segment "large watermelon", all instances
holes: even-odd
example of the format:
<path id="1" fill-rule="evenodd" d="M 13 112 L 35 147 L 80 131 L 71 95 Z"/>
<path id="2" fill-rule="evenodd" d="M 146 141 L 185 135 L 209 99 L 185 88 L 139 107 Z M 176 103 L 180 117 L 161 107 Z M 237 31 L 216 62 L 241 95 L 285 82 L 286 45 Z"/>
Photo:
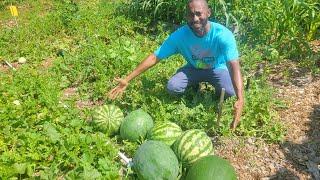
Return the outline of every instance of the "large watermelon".
<path id="1" fill-rule="evenodd" d="M 210 154 L 213 154 L 213 145 L 210 138 L 209 138 L 205 132 L 197 129 L 191 129 L 193 130 L 188 130 L 183 133 L 175 142 L 172 147 L 178 158 L 182 163 L 185 167 L 188 167 L 194 162 L 198 159 L 204 156 L 206 156 Z"/>
<path id="2" fill-rule="evenodd" d="M 138 149 L 133 159 L 133 169 L 136 174 L 140 180 L 176 180 L 179 173 L 179 163 L 177 158 L 171 148 L 162 142 L 150 140 L 142 144 Z"/>
<path id="3" fill-rule="evenodd" d="M 217 156 L 210 155 L 201 158 L 195 162 L 189 170 L 186 177 L 186 180 L 236 180 L 237 178 L 235 170 L 231 164 L 227 161 Z"/>
<path id="4" fill-rule="evenodd" d="M 155 125 L 154 127 L 153 127 L 149 135 L 149 139 L 154 140 L 162 141 L 163 142 L 170 146 L 174 143 L 177 138 L 182 134 L 182 129 L 176 124 L 172 122 L 166 122 Z"/>
<path id="5" fill-rule="evenodd" d="M 146 137 L 147 132 L 151 130 L 153 126 L 153 122 L 152 117 L 141 109 L 137 110 L 133 111 L 127 115 L 121 125 L 120 130 L 120 134 L 122 138 L 133 142 L 137 141 Z"/>
<path id="6" fill-rule="evenodd" d="M 103 131 L 109 135 L 111 135 L 115 133 L 119 130 L 121 124 L 124 118 L 124 116 L 121 110 L 121 109 L 114 105 L 104 105 L 95 109 L 93 113 L 93 121 L 95 122 L 99 129 Z"/>

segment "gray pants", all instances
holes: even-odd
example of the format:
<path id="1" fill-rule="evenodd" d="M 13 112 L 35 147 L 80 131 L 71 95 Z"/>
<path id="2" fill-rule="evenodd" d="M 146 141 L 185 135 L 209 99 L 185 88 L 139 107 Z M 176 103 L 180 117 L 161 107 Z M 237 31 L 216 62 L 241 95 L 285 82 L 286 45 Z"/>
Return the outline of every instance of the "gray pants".
<path id="1" fill-rule="evenodd" d="M 190 67 L 183 67 L 178 70 L 176 74 L 170 78 L 167 85 L 167 89 L 170 94 L 176 95 L 184 93 L 187 87 L 197 85 L 201 82 L 207 82 L 214 86 L 214 87 L 216 91 L 216 95 L 219 96 L 222 88 L 225 88 L 226 96 L 227 97 L 233 96 L 236 94 L 235 93 L 231 79 L 231 78 L 228 71 L 224 69 L 197 69 Z"/>

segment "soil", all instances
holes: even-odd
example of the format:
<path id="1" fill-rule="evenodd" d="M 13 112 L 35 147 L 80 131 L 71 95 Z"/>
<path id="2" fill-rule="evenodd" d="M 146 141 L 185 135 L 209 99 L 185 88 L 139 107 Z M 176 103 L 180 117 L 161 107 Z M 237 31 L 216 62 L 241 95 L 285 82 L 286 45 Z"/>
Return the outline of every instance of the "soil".
<path id="1" fill-rule="evenodd" d="M 319 76 L 313 76 L 304 69 L 299 68 L 293 63 L 282 63 L 286 66 L 276 66 L 271 68 L 275 71 L 270 77 L 270 85 L 275 87 L 277 91 L 276 97 L 283 100 L 289 106 L 285 109 L 279 110 L 280 120 L 285 124 L 287 131 L 286 136 L 282 142 L 273 144 L 268 143 L 263 140 L 250 137 L 246 137 L 220 138 L 215 141 L 216 150 L 216 154 L 229 160 L 236 169 L 239 179 L 249 180 L 250 179 L 303 179 L 311 179 L 320 180 L 320 133 L 319 129 L 320 125 L 320 80 Z M 285 78 L 285 75 L 281 73 L 289 68 L 291 73 L 291 78 Z"/>

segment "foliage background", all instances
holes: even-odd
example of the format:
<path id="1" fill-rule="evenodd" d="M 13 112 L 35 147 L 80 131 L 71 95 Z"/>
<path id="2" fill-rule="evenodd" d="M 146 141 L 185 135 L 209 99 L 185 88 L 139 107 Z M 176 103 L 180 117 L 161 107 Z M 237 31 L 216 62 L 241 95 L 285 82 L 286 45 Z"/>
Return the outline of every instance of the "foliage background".
<path id="1" fill-rule="evenodd" d="M 92 122 L 92 109 L 101 104 L 115 103 L 127 114 L 131 111 L 140 108 L 150 113 L 156 123 L 169 120 L 178 123 L 184 130 L 192 128 L 206 129 L 207 122 L 216 119 L 217 100 L 213 95 L 214 91 L 212 87 L 203 85 L 200 93 L 188 92 L 180 98 L 170 97 L 165 90 L 166 81 L 184 62 L 181 56 L 175 56 L 154 68 L 132 82 L 123 98 L 113 102 L 109 101 L 105 95 L 115 85 L 114 76 L 123 76 L 132 70 L 148 53 L 152 53 L 175 28 L 183 24 L 185 1 L 143 1 L 139 0 L 125 1 L 93 0 L 94 1 L 51 0 L 33 1 L 27 0 L 13 1 L 5 0 L 0 3 L 1 28 L 0 35 L 0 53 L 1 67 L 5 67 L 4 60 L 16 65 L 18 57 L 27 58 L 27 63 L 19 66 L 16 71 L 0 69 L 0 178 L 32 178 L 39 177 L 44 179 L 63 178 L 70 179 L 87 178 L 116 179 L 122 177 L 132 178 L 123 168 L 117 156 L 117 151 L 123 151 L 131 157 L 139 144 L 122 141 L 118 136 L 108 137 L 97 129 Z M 279 63 L 285 58 L 299 59 L 302 55 L 304 60 L 300 65 L 308 67 L 313 73 L 318 73 L 320 69 L 315 66 L 315 56 L 309 51 L 308 42 L 319 37 L 319 9 L 319 4 L 312 1 L 279 1 L 208 1 L 214 11 L 212 19 L 221 23 L 232 29 L 239 29 L 237 33 L 245 82 L 250 78 L 252 83 L 246 94 L 246 106 L 241 124 L 235 133 L 229 132 L 229 125 L 232 119 L 232 105 L 235 99 L 230 99 L 226 101 L 220 127 L 213 127 L 214 135 L 229 136 L 252 136 L 264 139 L 269 142 L 279 142 L 285 134 L 285 128 L 278 119 L 277 108 L 285 108 L 284 104 L 273 97 L 273 89 L 267 84 L 268 68 L 259 76 L 252 76 L 261 63 Z M 19 25 L 16 27 L 7 7 L 11 3 L 18 6 L 20 15 L 17 20 Z M 65 98 L 65 89 L 76 88 L 75 95 Z M 43 63 L 52 60 L 51 67 L 44 67 Z M 88 104 L 79 108 L 79 104 Z"/>

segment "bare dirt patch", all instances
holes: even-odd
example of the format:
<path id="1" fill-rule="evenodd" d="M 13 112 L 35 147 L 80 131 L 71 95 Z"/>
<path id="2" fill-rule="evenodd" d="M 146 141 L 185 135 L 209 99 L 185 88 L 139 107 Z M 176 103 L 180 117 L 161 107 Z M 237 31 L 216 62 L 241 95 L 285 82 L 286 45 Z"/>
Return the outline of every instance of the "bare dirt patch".
<path id="1" fill-rule="evenodd" d="M 92 101 L 88 100 L 86 101 L 80 100 L 76 102 L 76 104 L 77 108 L 81 109 L 88 108 L 92 108 L 96 106 L 100 106 L 104 104 L 104 102 L 102 101 Z"/>
<path id="2" fill-rule="evenodd" d="M 77 88 L 75 87 L 69 87 L 71 88 L 66 88 L 63 92 L 62 100 L 65 100 L 77 95 Z"/>
<path id="3" fill-rule="evenodd" d="M 43 67 L 46 69 L 47 69 L 53 66 L 54 61 L 55 59 L 51 57 L 44 59 L 44 62 L 43 60 L 41 64 L 42 66 Z"/>
<path id="4" fill-rule="evenodd" d="M 11 70 L 15 70 L 14 71 L 19 69 L 20 68 L 22 64 L 17 63 L 19 62 L 12 62 L 14 63 L 7 62 L 9 63 L 8 65 L 5 61 L 1 61 L 0 64 L 0 72 L 5 72 L 5 73 Z"/>
<path id="5" fill-rule="evenodd" d="M 100 106 L 104 104 L 105 103 L 101 100 L 96 101 L 88 100 L 81 100 L 77 91 L 78 91 L 78 88 L 76 87 L 71 87 L 64 89 L 62 94 L 61 101 L 64 101 L 69 99 L 76 98 L 77 100 L 75 102 L 75 106 L 79 109 L 92 108 L 96 106 Z"/>

